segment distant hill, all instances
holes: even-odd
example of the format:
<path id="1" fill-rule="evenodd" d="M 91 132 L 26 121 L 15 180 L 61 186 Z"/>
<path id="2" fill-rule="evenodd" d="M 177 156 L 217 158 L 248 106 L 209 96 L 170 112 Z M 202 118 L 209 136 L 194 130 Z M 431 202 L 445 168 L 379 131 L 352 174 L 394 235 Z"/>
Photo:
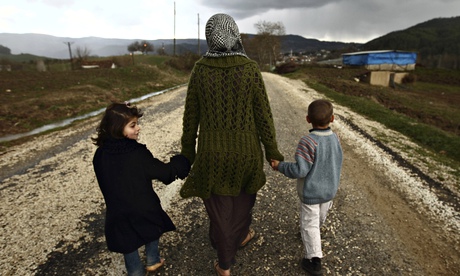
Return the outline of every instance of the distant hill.
<path id="1" fill-rule="evenodd" d="M 93 56 L 110 56 L 128 54 L 127 46 L 135 41 L 143 40 L 141 39 L 110 39 L 94 37 L 78 38 L 62 37 L 40 34 L 22 34 L 0 33 L 0 44 L 10 49 L 12 55 L 25 54 L 30 54 L 44 57 L 60 59 L 69 59 L 69 53 L 68 44 L 69 42 L 72 50 L 72 55 L 75 55 L 75 50 L 78 46 L 82 49 L 87 48 Z M 321 50 L 334 50 L 346 48 L 356 44 L 350 43 L 320 41 L 316 39 L 309 39 L 296 35 L 287 35 L 282 37 L 282 52 L 287 53 L 291 51 L 296 52 L 309 52 Z M 198 39 L 176 39 L 176 54 L 181 54 L 185 52 L 189 52 L 198 53 Z M 174 51 L 174 43 L 173 39 L 159 39 L 157 40 L 147 40 L 154 45 L 155 53 L 158 48 L 164 48 L 167 54 L 172 54 Z M 200 54 L 204 54 L 207 50 L 206 40 L 200 39 Z"/>
<path id="2" fill-rule="evenodd" d="M 0 44 L 10 49 L 12 54 L 16 55 L 26 53 L 38 56 L 61 59 L 68 59 L 70 55 L 68 45 L 70 43 L 72 51 L 72 55 L 75 55 L 75 50 L 78 46 L 82 49 L 87 48 L 93 56 L 111 56 L 128 54 L 127 46 L 135 41 L 139 41 L 143 39 L 110 39 L 94 37 L 77 38 L 63 37 L 59 37 L 41 34 L 22 34 L 0 33 Z M 197 39 L 178 39 L 176 42 L 176 53 L 180 54 L 180 51 L 188 50 L 193 47 L 186 44 L 194 45 L 193 51 L 197 52 Z M 164 46 L 167 49 L 171 49 L 171 54 L 173 51 L 173 39 L 160 39 L 151 41 L 155 48 L 155 50 Z M 204 39 L 200 44 L 206 46 Z M 185 44 L 185 50 L 181 45 Z"/>
<path id="3" fill-rule="evenodd" d="M 370 41 L 364 44 L 322 41 L 293 34 L 282 36 L 281 49 L 282 53 L 305 53 L 323 50 L 342 52 L 349 52 L 365 50 L 397 50 L 414 51 L 418 53 L 417 64 L 429 67 L 460 69 L 460 16 L 449 18 L 436 18 L 416 25 L 405 30 L 395 31 Z M 0 33 L 0 44 L 10 49 L 12 54 L 17 55 L 22 53 L 51 58 L 68 59 L 69 55 L 68 42 L 74 52 L 77 47 L 86 48 L 90 51 L 90 55 L 103 57 L 128 54 L 127 46 L 132 43 L 143 39 L 110 39 L 94 37 L 78 38 L 61 37 L 39 34 L 22 34 Z M 176 39 L 176 55 L 188 52 L 198 53 L 198 39 Z M 155 51 L 163 46 L 167 54 L 174 53 L 173 39 L 147 40 L 154 45 Z M 206 40 L 200 39 L 200 54 L 206 53 L 207 48 Z M 249 38 L 255 35 L 248 34 Z"/>
<path id="4" fill-rule="evenodd" d="M 363 44 L 357 43 L 331 42 L 325 41 L 321 41 L 316 39 L 306 38 L 298 35 L 294 35 L 286 35 L 282 37 L 281 44 L 281 49 L 283 53 L 287 53 L 291 51 L 296 53 L 303 52 L 303 53 L 310 52 L 315 52 L 321 50 L 326 50 L 330 51 L 348 49 L 352 49 L 356 50 Z"/>
<path id="5" fill-rule="evenodd" d="M 441 68 L 460 69 L 460 16 L 449 18 L 437 18 L 416 25 L 405 30 L 395 31 L 383 36 L 370 41 L 366 43 L 362 46 L 364 50 L 397 50 L 414 51 L 418 53 L 418 64 L 429 67 Z"/>

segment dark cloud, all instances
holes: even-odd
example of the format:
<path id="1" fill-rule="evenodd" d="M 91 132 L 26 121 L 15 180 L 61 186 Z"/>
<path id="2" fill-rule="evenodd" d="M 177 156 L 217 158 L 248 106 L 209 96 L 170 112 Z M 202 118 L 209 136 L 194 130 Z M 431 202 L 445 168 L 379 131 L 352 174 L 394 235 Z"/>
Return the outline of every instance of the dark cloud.
<path id="1" fill-rule="evenodd" d="M 199 2 L 205 6 L 216 9 L 220 9 L 233 16 L 236 20 L 240 20 L 259 14 L 267 12 L 271 10 L 297 9 L 300 8 L 317 8 L 335 2 L 341 2 L 341 0 L 269 0 L 254 0 L 256 1 L 246 0 L 223 1 L 219 0 L 203 0 Z"/>
<path id="2" fill-rule="evenodd" d="M 241 0 L 232 1 L 210 0 L 202 0 L 201 4 L 211 8 L 216 11 L 228 13 L 233 16 L 239 25 L 242 32 L 255 32 L 254 24 L 261 20 L 275 22 L 282 22 L 288 34 L 297 34 L 305 37 L 325 40 L 365 42 L 393 31 L 405 29 L 434 18 L 460 16 L 460 0 L 441 0 L 437 1 L 427 0 L 340 0 L 261 0 L 257 1 Z"/>

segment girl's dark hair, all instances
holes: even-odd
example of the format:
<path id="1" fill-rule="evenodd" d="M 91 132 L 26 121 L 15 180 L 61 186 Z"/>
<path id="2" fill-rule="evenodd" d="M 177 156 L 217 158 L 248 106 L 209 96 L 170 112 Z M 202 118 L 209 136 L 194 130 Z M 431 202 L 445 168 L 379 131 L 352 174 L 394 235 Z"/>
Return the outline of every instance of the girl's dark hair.
<path id="1" fill-rule="evenodd" d="M 99 125 L 96 130 L 97 130 L 97 138 L 91 138 L 94 144 L 99 147 L 103 145 L 103 144 L 107 139 L 112 138 L 119 139 L 124 138 L 123 133 L 124 128 L 129 122 L 132 118 L 139 118 L 143 116 L 143 112 L 135 106 L 133 106 L 129 103 L 113 103 L 107 107 Z"/>
<path id="2" fill-rule="evenodd" d="M 313 101 L 309 106 L 308 109 L 308 115 L 311 122 L 313 126 L 323 127 L 328 125 L 330 123 L 333 113 L 333 108 L 332 104 L 328 101 L 326 100 L 321 99 Z"/>

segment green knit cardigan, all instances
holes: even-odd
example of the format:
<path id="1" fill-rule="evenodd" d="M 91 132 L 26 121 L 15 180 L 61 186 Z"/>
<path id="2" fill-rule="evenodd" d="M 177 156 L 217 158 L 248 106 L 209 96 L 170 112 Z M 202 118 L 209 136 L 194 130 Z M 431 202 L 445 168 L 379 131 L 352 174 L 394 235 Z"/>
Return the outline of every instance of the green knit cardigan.
<path id="1" fill-rule="evenodd" d="M 234 196 L 238 196 L 243 188 L 248 194 L 254 194 L 265 184 L 266 180 L 263 168 L 263 153 L 261 143 L 263 144 L 267 162 L 271 159 L 284 160 L 283 156 L 278 150 L 274 124 L 270 106 L 264 83 L 257 63 L 243 56 L 231 56 L 216 58 L 204 57 L 195 64 L 189 81 L 183 120 L 183 133 L 181 138 L 182 148 L 181 153 L 187 157 L 193 165 L 191 171 L 180 192 L 181 196 L 185 198 L 195 196 L 202 198 L 209 198 L 211 194 Z M 196 148 L 197 137 L 199 142 Z"/>

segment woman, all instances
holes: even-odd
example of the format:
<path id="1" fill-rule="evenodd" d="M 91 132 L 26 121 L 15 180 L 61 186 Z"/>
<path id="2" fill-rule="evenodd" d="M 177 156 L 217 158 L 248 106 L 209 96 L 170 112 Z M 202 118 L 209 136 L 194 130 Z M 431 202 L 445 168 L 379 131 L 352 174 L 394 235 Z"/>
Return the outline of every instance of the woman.
<path id="1" fill-rule="evenodd" d="M 255 231 L 250 228 L 252 217 L 251 212 L 255 202 L 258 190 L 267 182 L 263 169 L 263 152 L 260 143 L 264 145 L 266 161 L 279 158 L 284 159 L 278 150 L 273 119 L 262 76 L 257 64 L 246 56 L 237 26 L 233 18 L 225 14 L 216 14 L 209 19 L 206 25 L 206 38 L 209 50 L 195 65 L 190 78 L 187 94 L 183 120 L 182 153 L 193 165 L 189 176 L 181 189 L 181 196 L 185 198 L 194 196 L 202 198 L 210 221 L 209 233 L 212 246 L 217 250 L 218 259 L 214 266 L 218 275 L 230 275 L 230 267 L 236 262 L 235 258 L 238 248 L 247 244 L 255 235 Z M 198 137 L 198 148 L 194 148 Z"/>

